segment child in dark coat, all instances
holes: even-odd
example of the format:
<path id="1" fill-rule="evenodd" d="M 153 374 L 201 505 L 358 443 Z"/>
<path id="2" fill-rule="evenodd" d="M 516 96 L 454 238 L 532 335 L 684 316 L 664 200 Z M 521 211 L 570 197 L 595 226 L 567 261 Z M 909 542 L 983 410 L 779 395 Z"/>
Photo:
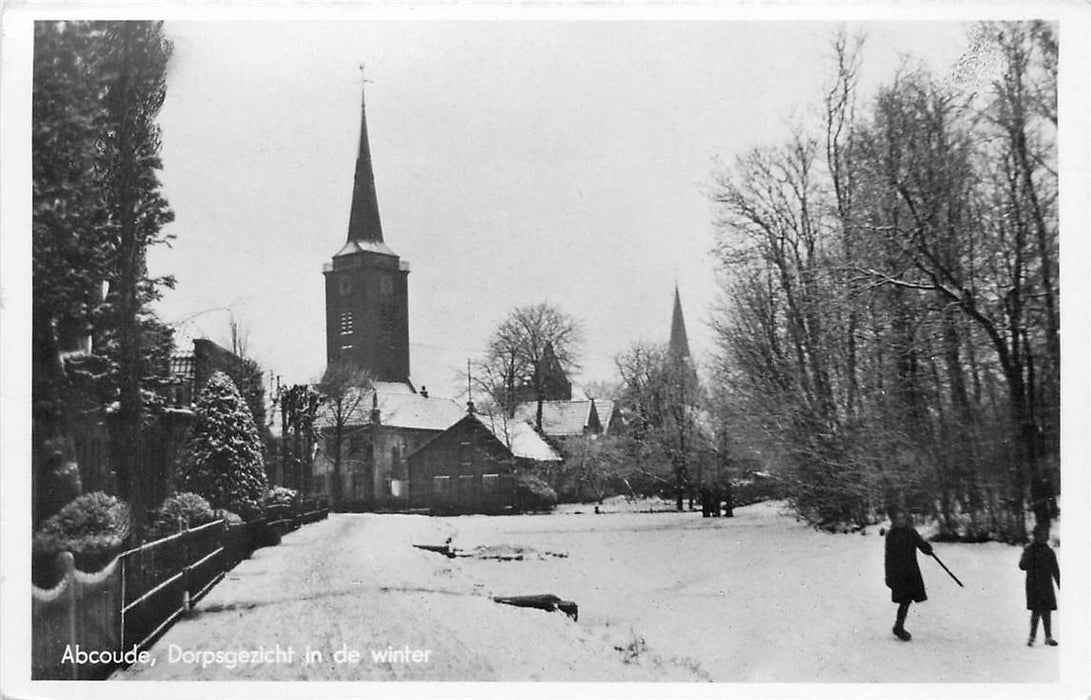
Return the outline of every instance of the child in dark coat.
<path id="1" fill-rule="evenodd" d="M 903 641 L 909 641 L 912 635 L 903 627 L 910 604 L 914 602 L 924 602 L 927 596 L 916 556 L 917 549 L 930 556 L 933 549 L 910 524 L 906 511 L 899 509 L 892 514 L 892 529 L 886 534 L 885 549 L 885 582 L 892 592 L 892 601 L 899 604 L 893 633 Z"/>
<path id="2" fill-rule="evenodd" d="M 1049 530 L 1047 526 L 1039 526 L 1034 533 L 1034 541 L 1024 549 L 1018 568 L 1026 571 L 1026 581 L 1025 585 L 1027 609 L 1031 611 L 1030 632 L 1027 645 L 1032 646 L 1035 640 L 1039 619 L 1041 619 L 1046 638 L 1045 643 L 1050 646 L 1058 646 L 1052 636 L 1051 625 L 1051 611 L 1057 609 L 1057 605 L 1053 585 L 1054 580 L 1059 585 L 1059 568 L 1055 553 L 1048 543 Z"/>

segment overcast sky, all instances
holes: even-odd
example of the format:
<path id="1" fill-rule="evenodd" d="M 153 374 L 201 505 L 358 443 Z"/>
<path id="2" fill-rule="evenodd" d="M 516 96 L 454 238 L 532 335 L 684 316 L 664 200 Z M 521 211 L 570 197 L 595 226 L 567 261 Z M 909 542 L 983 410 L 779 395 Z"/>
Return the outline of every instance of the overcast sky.
<path id="1" fill-rule="evenodd" d="M 177 218 L 169 228 L 176 241 L 150 255 L 153 274 L 175 273 L 179 284 L 159 305 L 160 314 L 188 337 L 228 338 L 228 308 L 249 332 L 249 354 L 290 383 L 318 378 L 325 358 L 323 266 L 346 238 L 359 126 L 361 63 L 366 63 L 368 126 L 385 241 L 410 265 L 411 374 L 435 393 L 454 394 L 467 357 L 480 355 L 491 328 L 514 306 L 548 300 L 584 322 L 583 380 L 613 379 L 613 357 L 636 340 L 667 341 L 674 283 L 680 288 L 693 353 L 703 362 L 714 349 L 707 325 L 715 296 L 712 209 L 702 192 L 713 170 L 756 145 L 780 143 L 794 120 L 810 117 L 829 75 L 833 22 L 405 22 L 331 23 L 167 22 L 175 48 L 163 112 L 163 187 Z M 862 83 L 865 97 L 891 76 L 907 53 L 944 74 L 965 49 L 965 24 L 900 23 L 848 25 L 867 34 Z"/>

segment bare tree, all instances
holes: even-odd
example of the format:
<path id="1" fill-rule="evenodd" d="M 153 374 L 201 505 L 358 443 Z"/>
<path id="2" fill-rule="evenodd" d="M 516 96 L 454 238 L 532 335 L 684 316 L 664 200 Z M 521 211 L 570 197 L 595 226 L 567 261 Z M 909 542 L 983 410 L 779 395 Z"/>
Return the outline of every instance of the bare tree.
<path id="1" fill-rule="evenodd" d="M 366 409 L 366 400 L 373 380 L 369 373 L 348 360 L 338 360 L 328 366 L 318 386 L 322 406 L 326 415 L 332 440 L 332 452 L 333 470 L 330 492 L 331 501 L 335 504 L 340 504 L 342 497 L 342 469 L 344 458 L 344 445 L 349 428 L 355 416 Z"/>
<path id="2" fill-rule="evenodd" d="M 864 111 L 856 97 L 859 40 L 834 39 L 834 78 L 824 97 L 821 141 L 797 128 L 780 148 L 756 148 L 719 174 L 710 194 L 716 205 L 722 302 L 713 323 L 720 349 L 714 373 L 719 421 L 733 422 L 762 457 L 788 466 L 793 504 L 810 520 L 828 524 L 865 521 L 883 505 L 911 505 L 940 517 L 945 532 L 1022 539 L 1028 492 L 1038 520 L 1050 517 L 1051 476 L 1056 470 L 1059 368 L 1057 363 L 1056 44 L 1049 24 L 1031 23 L 980 24 L 973 40 L 1001 66 L 988 94 L 963 89 L 968 81 L 939 81 L 921 68 L 902 67 Z"/>
<path id="3" fill-rule="evenodd" d="M 557 308 L 546 303 L 515 308 L 496 328 L 489 340 L 485 360 L 478 365 L 484 381 L 482 385 L 510 415 L 519 399 L 521 390 L 528 390 L 537 402 L 536 427 L 541 428 L 543 403 L 548 380 L 546 363 L 555 358 L 562 370 L 569 374 L 579 369 L 578 358 L 582 349 L 583 335 L 579 321 Z"/>
<path id="4" fill-rule="evenodd" d="M 622 400 L 629 433 L 632 438 L 646 447 L 648 455 L 663 455 L 669 463 L 678 511 L 682 510 L 684 497 L 693 485 L 692 466 L 699 464 L 699 454 L 703 438 L 699 422 L 701 399 L 696 373 L 687 360 L 673 355 L 666 346 L 636 343 L 615 359 L 623 383 Z"/>

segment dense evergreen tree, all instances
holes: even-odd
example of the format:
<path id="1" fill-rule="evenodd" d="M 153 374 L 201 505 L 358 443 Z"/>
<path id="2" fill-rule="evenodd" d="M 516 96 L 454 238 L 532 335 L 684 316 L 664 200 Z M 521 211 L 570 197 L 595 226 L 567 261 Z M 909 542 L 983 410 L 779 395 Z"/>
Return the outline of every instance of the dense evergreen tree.
<path id="1" fill-rule="evenodd" d="M 252 517 L 259 509 L 267 487 L 262 454 L 262 442 L 249 409 L 229 377 L 217 371 L 209 380 L 195 404 L 195 416 L 182 476 L 182 487 L 205 498 L 213 508 L 225 508 L 246 517 Z"/>
<path id="2" fill-rule="evenodd" d="M 49 460 L 73 458 L 69 413 L 76 408 L 86 411 L 112 404 L 117 408 L 111 423 L 117 492 L 132 504 L 133 517 L 141 517 L 145 510 L 137 470 L 140 427 L 148 418 L 141 387 L 166 372 L 172 334 L 147 308 L 162 285 L 174 284 L 170 278 L 149 279 L 144 261 L 147 246 L 162 240 L 161 228 L 173 218 L 159 191 L 159 133 L 154 121 L 165 94 L 165 70 L 171 47 L 162 35 L 161 22 L 36 22 L 33 92 L 33 360 L 35 492 L 40 495 L 41 475 Z"/>

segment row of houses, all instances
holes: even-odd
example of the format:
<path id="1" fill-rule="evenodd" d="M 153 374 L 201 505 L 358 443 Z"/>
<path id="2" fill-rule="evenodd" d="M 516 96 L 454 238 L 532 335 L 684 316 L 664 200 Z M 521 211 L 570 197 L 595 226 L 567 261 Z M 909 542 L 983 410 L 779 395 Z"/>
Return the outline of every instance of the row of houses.
<path id="1" fill-rule="evenodd" d="M 550 464 L 561 463 L 564 441 L 581 436 L 598 436 L 619 429 L 613 400 L 551 400 L 543 403 L 541 432 L 534 427 L 538 402 L 519 404 L 513 416 L 478 412 L 471 403 L 465 408 L 450 399 L 433 397 L 404 383 L 374 382 L 370 387 L 355 389 L 346 400 L 351 409 L 338 427 L 334 413 L 326 406 L 317 418 L 319 437 L 311 482 L 315 494 L 340 496 L 340 508 L 367 510 L 425 509 L 438 512 L 501 512 L 514 506 L 514 478 L 519 473 L 535 473 Z"/>

